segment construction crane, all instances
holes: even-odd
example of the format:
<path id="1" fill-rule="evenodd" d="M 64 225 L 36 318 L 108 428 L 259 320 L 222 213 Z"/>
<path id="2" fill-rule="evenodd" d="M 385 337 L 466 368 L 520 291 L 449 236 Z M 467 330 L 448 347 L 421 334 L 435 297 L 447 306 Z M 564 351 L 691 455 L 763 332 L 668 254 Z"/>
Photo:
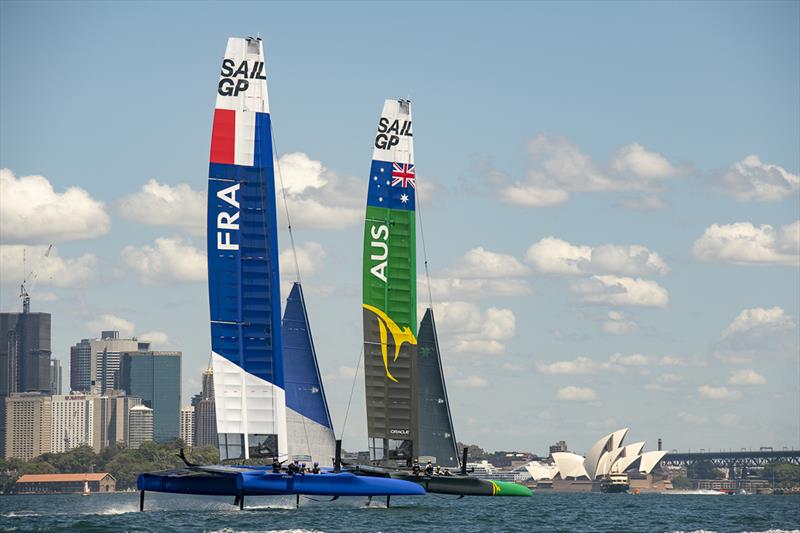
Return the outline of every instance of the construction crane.
<path id="1" fill-rule="evenodd" d="M 26 250 L 23 248 L 23 281 L 20 287 L 20 298 L 22 298 L 23 304 L 23 313 L 28 314 L 30 311 L 30 298 L 28 290 L 32 290 L 38 277 L 39 269 L 32 270 L 29 276 L 26 271 L 27 270 L 26 263 Z M 41 259 L 48 258 L 55 245 L 50 244 Z M 30 279 L 30 283 L 28 283 L 28 276 Z"/>

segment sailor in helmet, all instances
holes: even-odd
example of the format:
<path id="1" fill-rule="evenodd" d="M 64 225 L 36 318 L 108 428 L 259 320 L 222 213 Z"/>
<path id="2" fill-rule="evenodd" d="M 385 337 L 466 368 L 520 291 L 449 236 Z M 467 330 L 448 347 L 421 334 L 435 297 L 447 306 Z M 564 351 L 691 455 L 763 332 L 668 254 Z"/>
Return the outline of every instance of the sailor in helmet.
<path id="1" fill-rule="evenodd" d="M 314 462 L 313 467 L 311 471 L 312 474 L 320 474 L 321 471 L 318 462 Z"/>

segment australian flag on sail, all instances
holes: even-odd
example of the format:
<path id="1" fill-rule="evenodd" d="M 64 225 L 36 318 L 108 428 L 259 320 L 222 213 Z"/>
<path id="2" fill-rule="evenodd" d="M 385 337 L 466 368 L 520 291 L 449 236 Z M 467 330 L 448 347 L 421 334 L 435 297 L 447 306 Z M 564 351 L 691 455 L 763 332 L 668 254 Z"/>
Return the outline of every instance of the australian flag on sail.
<path id="1" fill-rule="evenodd" d="M 413 164 L 407 164 L 395 163 L 373 160 L 371 167 L 368 192 L 367 205 L 370 206 L 415 211 L 415 169 Z"/>

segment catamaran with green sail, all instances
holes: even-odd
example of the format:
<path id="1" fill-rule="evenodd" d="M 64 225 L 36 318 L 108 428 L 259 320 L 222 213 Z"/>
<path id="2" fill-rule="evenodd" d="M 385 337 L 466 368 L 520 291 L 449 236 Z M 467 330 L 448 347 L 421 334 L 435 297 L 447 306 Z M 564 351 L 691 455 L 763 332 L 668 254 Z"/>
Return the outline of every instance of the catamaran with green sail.
<path id="1" fill-rule="evenodd" d="M 417 319 L 416 202 L 418 193 L 414 154 L 411 101 L 390 99 L 385 101 L 374 140 L 368 187 L 364 234 L 362 290 L 364 361 L 369 453 L 372 467 L 360 467 L 361 472 L 418 482 L 429 492 L 460 495 L 531 496 L 530 489 L 515 483 L 485 480 L 466 475 L 466 453 L 460 463 L 444 378 L 432 305 L 427 308 L 419 328 Z M 436 464 L 458 472 L 451 476 L 415 474 L 410 468 L 415 460 Z"/>

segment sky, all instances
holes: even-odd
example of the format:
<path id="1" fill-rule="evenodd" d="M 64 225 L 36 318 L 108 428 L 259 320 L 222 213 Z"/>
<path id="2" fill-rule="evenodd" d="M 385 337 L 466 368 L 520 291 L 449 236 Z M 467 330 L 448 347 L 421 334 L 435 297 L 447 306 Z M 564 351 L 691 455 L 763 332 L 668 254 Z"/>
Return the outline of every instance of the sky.
<path id="1" fill-rule="evenodd" d="M 68 371 L 70 345 L 109 328 L 152 341 L 155 349 L 183 350 L 183 401 L 196 393 L 210 354 L 204 232 L 208 150 L 219 65 L 228 36 L 260 35 L 264 42 L 274 132 L 315 344 L 336 431 L 347 449 L 366 449 L 363 374 L 356 374 L 361 345 L 361 237 L 372 139 L 384 98 L 413 100 L 418 202 L 431 287 L 456 437 L 492 450 L 528 450 L 543 454 L 556 440 L 566 440 L 571 450 L 584 453 L 601 436 L 623 427 L 653 450 L 659 436 L 668 450 L 800 447 L 800 2 L 588 3 L 358 3 L 5 2 L 0 7 L 0 310 L 18 311 L 24 249 L 34 310 L 53 313 L 53 353 Z M 284 287 L 295 277 L 288 233 L 280 232 Z M 423 263 L 418 262 L 420 315 L 429 298 Z"/>

